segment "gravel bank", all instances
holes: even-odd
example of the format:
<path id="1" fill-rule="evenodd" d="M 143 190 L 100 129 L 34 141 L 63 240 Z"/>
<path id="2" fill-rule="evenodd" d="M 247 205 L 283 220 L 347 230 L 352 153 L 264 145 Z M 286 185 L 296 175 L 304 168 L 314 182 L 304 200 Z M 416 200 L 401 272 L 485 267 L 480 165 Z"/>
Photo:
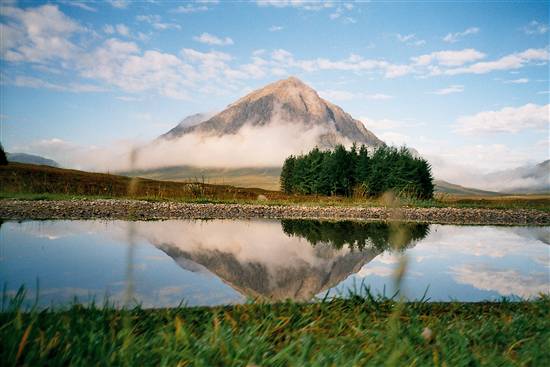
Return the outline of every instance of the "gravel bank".
<path id="1" fill-rule="evenodd" d="M 536 210 L 523 210 L 448 208 L 405 208 L 393 209 L 389 208 L 333 207 L 274 206 L 266 205 L 212 204 L 200 204 L 165 202 L 151 202 L 130 200 L 46 201 L 1 200 L 0 205 L 0 218 L 16 220 L 31 219 L 129 219 L 146 220 L 169 219 L 218 218 L 277 218 L 344 219 L 395 220 L 453 224 L 504 224 L 527 225 L 550 225 L 550 213 Z"/>

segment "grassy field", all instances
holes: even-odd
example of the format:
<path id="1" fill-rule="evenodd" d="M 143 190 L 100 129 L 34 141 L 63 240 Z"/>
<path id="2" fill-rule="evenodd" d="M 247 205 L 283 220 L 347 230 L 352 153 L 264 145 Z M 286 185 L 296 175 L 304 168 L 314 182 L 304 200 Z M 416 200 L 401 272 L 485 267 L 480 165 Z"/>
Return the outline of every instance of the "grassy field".
<path id="1" fill-rule="evenodd" d="M 550 210 L 550 195 L 490 196 L 439 194 L 432 200 L 397 199 L 388 194 L 380 198 L 346 197 L 332 197 L 288 195 L 278 191 L 250 188 L 243 188 L 227 185 L 216 185 L 200 182 L 172 182 L 88 172 L 25 164 L 11 163 L 6 166 L 0 166 L 0 198 L 10 198 L 30 200 L 49 200 L 111 198 L 126 198 L 150 200 L 168 200 L 203 203 L 259 203 L 272 205 L 339 206 L 390 206 L 435 207 L 509 208 L 529 208 L 543 210 Z"/>
<path id="2" fill-rule="evenodd" d="M 0 359 L 3 365 L 52 366 L 72 365 L 163 366 L 387 366 L 478 366 L 544 366 L 550 364 L 550 299 L 544 298 L 529 302 L 469 303 L 398 303 L 388 299 L 353 297 L 313 303 L 251 304 L 210 308 L 140 309 L 117 310 L 113 308 L 75 305 L 63 310 L 22 311 L 22 297 L 14 297 L 8 305 L 4 301 L 0 317 Z"/>

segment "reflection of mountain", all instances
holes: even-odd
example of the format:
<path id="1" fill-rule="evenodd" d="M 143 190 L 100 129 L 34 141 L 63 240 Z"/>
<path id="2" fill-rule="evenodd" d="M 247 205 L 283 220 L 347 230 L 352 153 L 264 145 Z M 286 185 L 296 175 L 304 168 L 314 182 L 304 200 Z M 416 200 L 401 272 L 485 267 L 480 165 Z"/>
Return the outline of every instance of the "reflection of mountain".
<path id="1" fill-rule="evenodd" d="M 352 274 L 357 272 L 391 244 L 400 244 L 401 249 L 427 233 L 427 225 L 419 224 L 395 227 L 384 223 L 332 222 L 293 220 L 283 222 L 284 233 L 277 221 L 222 221 L 194 222 L 170 221 L 141 225 L 142 235 L 173 258 L 180 266 L 191 271 L 200 272 L 206 269 L 244 295 L 279 300 L 290 298 L 298 300 L 309 300 L 315 295 L 336 285 Z M 308 228 L 310 233 L 316 232 L 316 236 L 303 236 L 307 241 L 288 234 L 297 234 L 297 228 Z M 403 236 L 403 232 L 414 233 Z"/>
<path id="2" fill-rule="evenodd" d="M 320 245 L 315 251 L 318 256 L 314 264 L 302 260 L 297 264 L 272 268 L 267 264 L 260 261 L 250 262 L 239 261 L 234 254 L 215 250 L 213 251 L 187 252 L 169 245 L 156 245 L 180 264 L 185 261 L 187 270 L 192 270 L 188 263 L 191 261 L 207 269 L 240 293 L 252 297 L 267 298 L 273 300 L 293 299 L 298 300 L 308 300 L 318 293 L 335 286 L 350 275 L 358 271 L 380 253 L 378 250 L 372 249 L 342 254 L 326 245 Z"/>

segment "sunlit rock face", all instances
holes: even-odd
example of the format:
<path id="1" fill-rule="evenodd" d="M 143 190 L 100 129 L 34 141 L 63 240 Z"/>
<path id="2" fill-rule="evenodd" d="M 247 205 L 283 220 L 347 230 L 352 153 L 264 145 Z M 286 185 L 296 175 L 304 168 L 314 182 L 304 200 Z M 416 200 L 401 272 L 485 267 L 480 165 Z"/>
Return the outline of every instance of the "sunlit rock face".
<path id="1" fill-rule="evenodd" d="M 250 93 L 229 106 L 224 110 L 200 123 L 189 126 L 178 126 L 163 136 L 172 139 L 188 134 L 195 134 L 220 136 L 238 133 L 244 126 L 251 127 L 282 125 L 299 125 L 306 130 L 314 128 L 320 131 L 317 143 L 320 147 L 331 147 L 339 143 L 346 144 L 353 142 L 373 147 L 385 144 L 379 139 L 359 121 L 353 118 L 339 107 L 319 97 L 316 91 L 295 77 L 289 77 L 266 86 Z"/>
<path id="2" fill-rule="evenodd" d="M 281 224 L 277 221 L 248 222 L 250 221 L 214 221 L 204 225 L 200 222 L 167 221 L 160 223 L 141 223 L 138 229 L 138 236 L 142 236 L 169 255 L 185 269 L 193 271 L 203 271 L 207 270 L 220 278 L 243 295 L 278 300 L 288 299 L 309 300 L 317 294 L 336 285 L 381 253 L 381 249 L 369 248 L 351 250 L 347 245 L 337 249 L 327 243 L 319 243 L 314 246 L 304 238 L 287 236 L 281 229 Z"/>

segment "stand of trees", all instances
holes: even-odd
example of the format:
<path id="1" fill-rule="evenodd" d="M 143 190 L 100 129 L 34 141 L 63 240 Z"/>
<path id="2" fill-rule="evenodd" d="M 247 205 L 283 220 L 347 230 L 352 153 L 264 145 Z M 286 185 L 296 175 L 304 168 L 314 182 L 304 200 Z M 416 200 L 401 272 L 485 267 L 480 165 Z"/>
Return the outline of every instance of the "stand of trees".
<path id="1" fill-rule="evenodd" d="M 284 163 L 280 178 L 281 190 L 287 193 L 323 195 L 364 196 L 378 196 L 387 191 L 392 191 L 398 195 L 425 199 L 432 198 L 434 187 L 430 164 L 422 158 L 413 157 L 408 149 L 382 146 L 370 154 L 364 145 L 358 149 L 355 145 L 349 150 L 340 144 L 332 151 L 322 151 L 316 148 L 304 155 L 288 157 Z"/>
<path id="2" fill-rule="evenodd" d="M 299 219 L 287 219 L 281 221 L 283 231 L 289 236 L 295 236 L 304 238 L 314 246 L 320 243 L 327 243 L 332 247 L 336 249 L 341 249 L 345 245 L 352 249 L 363 250 L 367 248 L 373 247 L 381 251 L 390 250 L 403 250 L 413 246 L 420 240 L 426 237 L 429 233 L 429 225 L 418 223 L 397 223 L 375 222 L 307 220 Z"/>

